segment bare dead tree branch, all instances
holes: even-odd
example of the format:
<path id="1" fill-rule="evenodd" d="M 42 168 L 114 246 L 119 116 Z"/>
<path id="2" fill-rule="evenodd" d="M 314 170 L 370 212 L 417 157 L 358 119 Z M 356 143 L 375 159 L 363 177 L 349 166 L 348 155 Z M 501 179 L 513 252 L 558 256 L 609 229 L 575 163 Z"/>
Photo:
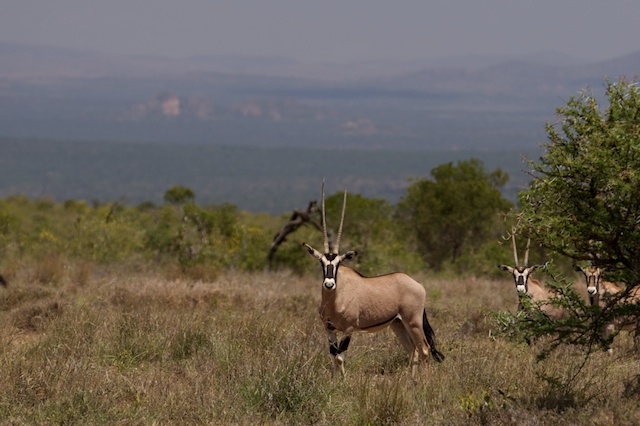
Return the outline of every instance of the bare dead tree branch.
<path id="1" fill-rule="evenodd" d="M 316 200 L 310 202 L 306 210 L 302 211 L 295 209 L 292 214 L 289 220 L 274 237 L 271 246 L 268 256 L 269 267 L 271 267 L 275 254 L 280 244 L 286 241 L 286 237 L 300 227 L 306 224 L 310 224 L 320 231 L 322 232 L 322 228 L 312 216 L 312 215 L 318 208 Z"/>

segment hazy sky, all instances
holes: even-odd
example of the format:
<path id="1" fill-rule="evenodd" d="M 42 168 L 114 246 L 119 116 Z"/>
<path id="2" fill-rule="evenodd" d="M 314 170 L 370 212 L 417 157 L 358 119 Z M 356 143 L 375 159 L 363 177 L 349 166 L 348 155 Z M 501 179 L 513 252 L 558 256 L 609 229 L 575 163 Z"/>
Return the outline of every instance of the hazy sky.
<path id="1" fill-rule="evenodd" d="M 344 62 L 372 59 L 424 59 L 453 55 L 535 53 L 553 51 L 593 60 L 606 59 L 640 50 L 640 0 L 314 0 L 0 0 L 0 42 L 17 42 L 94 50 L 110 53 L 141 53 L 179 57 L 183 56 L 224 54 L 285 56 L 309 62 L 328 61 Z"/>

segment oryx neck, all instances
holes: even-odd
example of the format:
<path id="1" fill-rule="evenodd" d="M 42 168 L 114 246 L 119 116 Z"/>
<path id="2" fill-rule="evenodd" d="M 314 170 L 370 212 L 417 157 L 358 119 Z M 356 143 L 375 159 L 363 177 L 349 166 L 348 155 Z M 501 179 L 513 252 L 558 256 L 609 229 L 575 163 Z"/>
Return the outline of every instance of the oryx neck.
<path id="1" fill-rule="evenodd" d="M 527 287 L 527 294 L 528 294 L 535 298 L 545 298 L 547 297 L 547 293 L 545 289 L 541 286 L 539 282 L 534 279 L 530 277 L 528 278 Z"/>

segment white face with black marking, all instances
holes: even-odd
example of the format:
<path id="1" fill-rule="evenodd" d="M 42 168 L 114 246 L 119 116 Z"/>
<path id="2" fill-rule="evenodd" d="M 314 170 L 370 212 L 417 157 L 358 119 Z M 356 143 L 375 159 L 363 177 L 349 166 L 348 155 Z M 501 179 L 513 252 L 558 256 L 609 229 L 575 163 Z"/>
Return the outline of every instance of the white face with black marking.
<path id="1" fill-rule="evenodd" d="M 517 293 L 524 294 L 528 293 L 528 282 L 530 274 L 537 268 L 537 264 L 531 267 L 525 267 L 519 266 L 513 267 L 506 265 L 499 265 L 499 268 L 512 274 L 515 282 Z"/>
<path id="2" fill-rule="evenodd" d="M 333 253 L 327 253 L 323 254 L 319 252 L 312 247 L 305 243 L 303 244 L 307 249 L 310 254 L 320 261 L 323 269 L 323 288 L 327 290 L 335 290 L 337 286 L 337 275 L 339 267 L 342 261 L 346 259 L 351 260 L 358 254 L 354 251 L 350 251 L 342 255 L 340 255 Z"/>
<path id="3" fill-rule="evenodd" d="M 338 268 L 340 265 L 340 257 L 335 254 L 330 253 L 328 254 L 324 254 L 320 260 L 320 262 L 323 268 L 323 287 L 328 290 L 334 290 L 336 287 L 336 280 Z"/>
<path id="4" fill-rule="evenodd" d="M 602 277 L 603 269 L 594 266 L 590 266 L 586 268 L 576 267 L 576 269 L 584 274 L 586 281 L 587 291 L 590 296 L 594 296 L 598 293 Z"/>

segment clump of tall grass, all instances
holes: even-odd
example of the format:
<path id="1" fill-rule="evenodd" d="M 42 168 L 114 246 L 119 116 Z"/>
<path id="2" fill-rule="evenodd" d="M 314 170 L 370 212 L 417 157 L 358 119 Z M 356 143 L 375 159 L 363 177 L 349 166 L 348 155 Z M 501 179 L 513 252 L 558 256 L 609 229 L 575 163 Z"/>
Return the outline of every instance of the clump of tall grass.
<path id="1" fill-rule="evenodd" d="M 49 255 L 35 263 L 32 280 L 40 284 L 56 285 L 60 283 L 65 274 L 65 267 L 63 259 L 59 256 L 55 255 Z"/>
<path id="2" fill-rule="evenodd" d="M 317 423 L 322 418 L 322 414 L 329 400 L 325 382 L 312 367 L 317 366 L 316 354 L 310 354 L 308 349 L 300 348 L 301 352 L 283 349 L 275 363 L 265 364 L 258 363 L 250 369 L 241 384 L 241 393 L 248 408 L 260 412 L 266 418 L 274 420 L 293 418 L 307 424 Z"/>

